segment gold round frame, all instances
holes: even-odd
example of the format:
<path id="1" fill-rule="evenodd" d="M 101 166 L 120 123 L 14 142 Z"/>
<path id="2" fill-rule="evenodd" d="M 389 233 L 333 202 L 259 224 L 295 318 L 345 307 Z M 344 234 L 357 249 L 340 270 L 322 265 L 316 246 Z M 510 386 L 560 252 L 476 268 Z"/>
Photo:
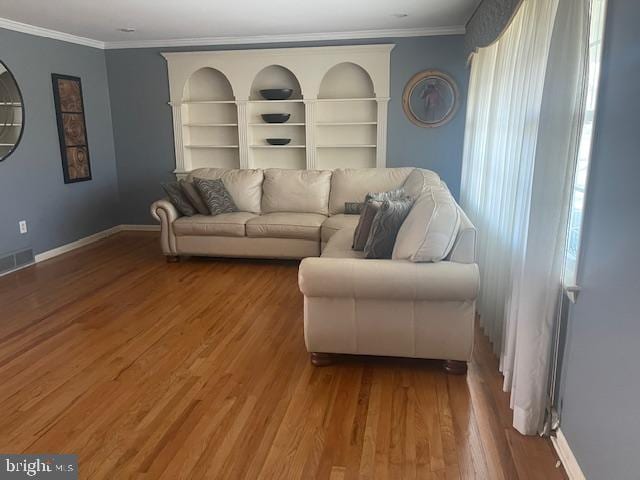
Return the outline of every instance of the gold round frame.
<path id="1" fill-rule="evenodd" d="M 449 122 L 455 115 L 459 107 L 459 90 L 456 83 L 451 76 L 443 72 L 436 70 L 425 70 L 414 75 L 406 84 L 403 94 L 403 109 L 408 119 L 415 125 L 425 128 L 432 128 L 439 127 Z M 445 116 L 436 122 L 427 122 L 416 116 L 411 107 L 410 99 L 413 91 L 420 82 L 431 77 L 435 77 L 446 83 L 451 89 L 453 97 L 453 102 Z"/>

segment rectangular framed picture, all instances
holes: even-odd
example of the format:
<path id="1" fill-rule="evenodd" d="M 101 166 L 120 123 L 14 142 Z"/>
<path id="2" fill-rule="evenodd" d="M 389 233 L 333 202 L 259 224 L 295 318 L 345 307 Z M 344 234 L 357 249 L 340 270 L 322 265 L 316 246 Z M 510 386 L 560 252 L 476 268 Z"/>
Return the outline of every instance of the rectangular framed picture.
<path id="1" fill-rule="evenodd" d="M 52 74 L 52 80 L 54 100 L 64 179 L 64 183 L 73 183 L 91 180 L 91 170 L 83 101 L 81 81 L 79 77 L 57 74 Z"/>

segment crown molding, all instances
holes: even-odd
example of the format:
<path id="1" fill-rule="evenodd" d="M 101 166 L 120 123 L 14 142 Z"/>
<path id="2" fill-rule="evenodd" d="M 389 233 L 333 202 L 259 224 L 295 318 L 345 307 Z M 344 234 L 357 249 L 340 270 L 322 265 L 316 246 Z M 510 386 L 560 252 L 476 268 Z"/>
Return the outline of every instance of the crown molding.
<path id="1" fill-rule="evenodd" d="M 64 42 L 77 44 L 100 49 L 105 49 L 105 42 L 100 41 L 45 28 L 27 24 L 0 17 L 0 28 L 20 32 L 37 36 L 59 40 Z"/>
<path id="2" fill-rule="evenodd" d="M 0 27 L 5 29 L 100 49 L 119 49 L 181 47 L 196 46 L 253 44 L 295 42 L 343 40 L 378 38 L 392 38 L 465 34 L 465 26 L 461 25 L 438 27 L 395 29 L 363 30 L 332 32 L 268 35 L 230 36 L 190 38 L 159 40 L 140 40 L 105 42 L 19 22 L 0 17 Z"/>
<path id="3" fill-rule="evenodd" d="M 368 30 L 298 34 L 239 36 L 188 38 L 168 40 L 152 40 L 105 42 L 105 49 L 157 48 L 195 46 L 253 44 L 295 42 L 341 40 L 378 38 L 412 37 L 446 35 L 456 35 L 465 33 L 465 25 L 457 25 L 455 26 L 422 28 L 400 29 Z"/>

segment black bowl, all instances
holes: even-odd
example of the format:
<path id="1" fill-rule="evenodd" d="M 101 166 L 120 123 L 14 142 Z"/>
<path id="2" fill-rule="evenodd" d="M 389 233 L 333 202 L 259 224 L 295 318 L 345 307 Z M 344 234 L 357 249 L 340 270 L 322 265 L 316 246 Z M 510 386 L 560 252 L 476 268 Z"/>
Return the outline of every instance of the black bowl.
<path id="1" fill-rule="evenodd" d="M 292 95 L 293 91 L 292 89 L 264 89 L 260 91 L 260 95 L 267 100 L 286 100 Z"/>
<path id="2" fill-rule="evenodd" d="M 290 143 L 291 139 L 289 138 L 267 138 L 266 140 L 269 144 L 274 145 L 286 145 Z"/>
<path id="3" fill-rule="evenodd" d="M 263 114 L 261 115 L 264 121 L 268 123 L 284 123 L 288 121 L 291 115 L 292 114 L 286 113 L 272 113 L 268 114 Z"/>

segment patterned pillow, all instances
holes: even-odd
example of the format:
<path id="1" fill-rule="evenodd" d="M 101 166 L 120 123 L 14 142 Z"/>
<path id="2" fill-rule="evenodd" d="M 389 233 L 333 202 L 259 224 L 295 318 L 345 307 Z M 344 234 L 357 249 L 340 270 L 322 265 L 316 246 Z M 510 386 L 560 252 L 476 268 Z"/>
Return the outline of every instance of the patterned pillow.
<path id="1" fill-rule="evenodd" d="M 373 220 L 368 238 L 364 248 L 365 258 L 391 258 L 396 238 L 399 230 L 410 211 L 413 203 L 411 199 L 407 198 L 397 200 L 386 200 L 382 203 Z"/>
<path id="2" fill-rule="evenodd" d="M 354 238 L 352 246 L 352 250 L 363 251 L 370 233 L 371 227 L 376 214 L 382 203 L 386 200 L 398 200 L 406 198 L 405 190 L 401 188 L 386 192 L 372 193 L 367 193 L 360 215 L 359 222 L 354 233 Z"/>
<path id="3" fill-rule="evenodd" d="M 207 206 L 210 212 L 213 216 L 223 213 L 228 213 L 237 211 L 237 208 L 233 199 L 227 190 L 222 180 L 220 179 L 208 179 L 194 178 L 193 182 L 202 199 Z"/>
<path id="4" fill-rule="evenodd" d="M 180 180 L 180 187 L 182 188 L 183 192 L 189 201 L 195 208 L 199 214 L 205 215 L 209 215 L 209 210 L 207 206 L 203 201 L 193 184 L 184 180 Z"/>
<path id="5" fill-rule="evenodd" d="M 197 212 L 184 193 L 178 181 L 174 182 L 164 183 L 160 184 L 168 196 L 170 201 L 181 214 L 188 216 L 194 216 Z"/>

